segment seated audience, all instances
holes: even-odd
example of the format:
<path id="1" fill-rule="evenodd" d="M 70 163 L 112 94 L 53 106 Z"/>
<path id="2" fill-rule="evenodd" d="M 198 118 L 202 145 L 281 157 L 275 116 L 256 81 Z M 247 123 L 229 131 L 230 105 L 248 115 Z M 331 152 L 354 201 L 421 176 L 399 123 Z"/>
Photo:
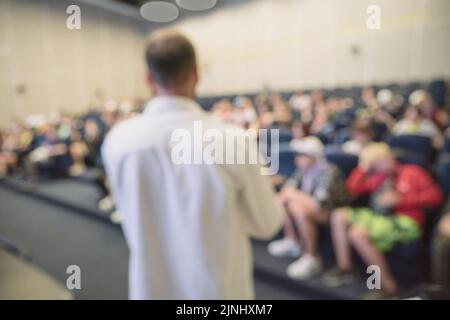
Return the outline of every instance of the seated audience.
<path id="1" fill-rule="evenodd" d="M 36 179 L 41 172 L 49 176 L 58 176 L 66 174 L 68 172 L 70 160 L 66 157 L 68 154 L 68 147 L 67 142 L 60 139 L 57 134 L 57 130 L 56 125 L 48 124 L 45 130 L 44 136 L 39 144 L 30 154 L 28 160 L 28 166 L 27 173 L 29 178 Z"/>
<path id="2" fill-rule="evenodd" d="M 406 110 L 404 119 L 401 120 L 393 127 L 392 132 L 395 135 L 420 135 L 428 137 L 432 139 L 433 145 L 436 149 L 440 149 L 442 146 L 444 141 L 441 133 L 438 127 L 433 121 L 426 118 L 422 116 L 421 112 L 417 106 L 411 106 Z"/>
<path id="3" fill-rule="evenodd" d="M 87 150 L 86 159 L 86 164 L 89 166 L 101 166 L 101 155 L 100 155 L 102 143 L 103 143 L 104 135 L 101 131 L 97 121 L 93 119 L 87 119 L 84 124 L 83 133 L 83 139 L 86 145 Z"/>
<path id="4" fill-rule="evenodd" d="M 272 104 L 273 116 L 273 122 L 272 126 L 278 128 L 285 128 L 289 129 L 292 122 L 293 117 L 292 112 L 288 105 L 281 95 L 273 95 L 271 100 Z"/>
<path id="5" fill-rule="evenodd" d="M 326 273 L 324 279 L 326 284 L 330 286 L 337 286 L 352 280 L 352 274 L 351 247 L 355 249 L 367 265 L 375 265 L 380 268 L 381 276 L 381 290 L 375 290 L 366 298 L 387 298 L 395 295 L 398 290 L 398 285 L 391 272 L 384 254 L 393 249 L 396 244 L 409 244 L 420 239 L 422 232 L 422 227 L 425 221 L 424 210 L 428 208 L 435 208 L 442 203 L 443 196 L 439 187 L 425 170 L 418 166 L 397 163 L 393 154 L 387 145 L 383 143 L 375 143 L 365 148 L 361 154 L 359 166 L 352 172 L 347 182 L 348 189 L 355 197 L 370 194 L 370 206 L 365 208 L 338 208 L 332 213 L 331 222 L 333 243 L 335 250 L 337 266 Z"/>
<path id="6" fill-rule="evenodd" d="M 244 97 L 237 97 L 234 104 L 236 107 L 234 111 L 234 122 L 239 126 L 245 129 L 252 127 L 254 123 L 257 119 L 257 115 L 251 99 Z"/>
<path id="7" fill-rule="evenodd" d="M 265 91 L 251 99 L 243 96 L 221 100 L 213 106 L 212 112 L 224 121 L 235 124 L 245 129 L 279 129 L 289 139 L 292 134 L 291 145 L 296 152 L 295 161 L 297 171 L 286 183 L 286 177 L 272 176 L 273 183 L 282 188 L 277 198 L 287 208 L 283 239 L 271 242 L 267 249 L 273 255 L 300 258 L 287 268 L 288 276 L 298 279 L 305 279 L 321 271 L 322 263 L 318 250 L 318 227 L 331 221 L 333 241 L 337 259 L 337 267 L 326 273 L 324 280 L 327 285 L 336 286 L 352 280 L 353 276 L 350 248 L 354 248 L 367 264 L 376 264 L 382 269 L 382 292 L 375 291 L 381 297 L 393 296 L 398 290 L 398 285 L 391 272 L 384 255 L 398 244 L 412 243 L 421 237 L 425 208 L 435 208 L 442 200 L 441 192 L 427 173 L 417 166 L 397 164 L 387 146 L 373 141 L 382 141 L 391 133 L 398 135 L 407 134 L 423 135 L 431 138 L 435 149 L 443 146 L 444 138 L 450 138 L 450 116 L 448 111 L 435 105 L 429 93 L 423 90 L 414 91 L 409 97 L 400 95 L 397 90 L 364 88 L 358 98 L 355 89 L 345 97 L 340 92 L 316 91 L 308 94 L 298 91 L 286 102 L 284 98 L 266 87 Z M 106 133 L 117 123 L 142 111 L 144 104 L 138 101 L 124 101 L 120 103 L 110 99 L 100 109 L 93 108 L 84 114 L 75 115 L 52 113 L 48 115 L 30 115 L 23 121 L 14 120 L 0 132 L 0 179 L 13 175 L 35 181 L 40 176 L 80 176 L 90 167 L 96 168 L 91 176 L 101 192 L 101 199 L 98 204 L 99 209 L 110 215 L 112 222 L 120 222 L 120 215 L 115 209 L 102 168 L 100 150 Z M 433 242 L 432 261 L 432 276 L 434 281 L 444 286 L 449 286 L 450 203 L 440 222 Z M 324 160 L 323 151 L 324 147 L 320 141 L 330 144 L 346 142 L 341 146 L 344 152 L 360 156 L 360 166 L 352 172 L 346 188 L 338 169 Z M 370 202 L 366 208 L 339 208 L 348 204 L 348 190 L 361 203 Z M 310 137 L 311 133 L 321 138 Z"/>
<path id="8" fill-rule="evenodd" d="M 323 156 L 323 146 L 318 138 L 312 136 L 292 141 L 292 147 L 296 153 L 296 162 L 297 170 L 291 179 L 287 182 L 278 195 L 278 199 L 284 206 L 287 212 L 284 225 L 284 237 L 269 244 L 268 249 L 273 256 L 287 256 L 296 257 L 300 255 L 303 248 L 304 254 L 287 268 L 287 272 L 290 277 L 300 279 L 308 278 L 321 271 L 322 265 L 318 250 L 318 225 L 327 224 L 330 210 L 335 207 L 343 204 L 346 200 L 345 184 L 338 169 L 331 164 L 327 163 Z"/>
<path id="9" fill-rule="evenodd" d="M 233 113 L 234 109 L 232 104 L 230 100 L 228 99 L 223 99 L 215 103 L 212 107 L 212 113 L 220 119 L 225 122 L 233 122 Z"/>
<path id="10" fill-rule="evenodd" d="M 376 107 L 371 111 L 378 111 L 382 117 L 389 121 L 390 124 L 394 124 L 396 120 L 402 117 L 404 110 L 404 99 L 400 96 L 395 94 L 389 89 L 383 89 L 378 92 L 377 97 L 377 105 L 373 106 Z"/>
<path id="11" fill-rule="evenodd" d="M 324 129 L 327 124 L 329 120 L 329 115 L 327 103 L 321 102 L 317 104 L 316 104 L 314 109 L 314 113 L 313 113 L 310 127 L 310 131 L 315 134 L 319 133 Z"/>
<path id="12" fill-rule="evenodd" d="M 305 94 L 301 91 L 297 91 L 297 92 L 293 94 L 289 100 L 289 105 L 293 111 L 301 112 L 305 109 L 310 107 L 311 103 L 311 98 L 309 95 Z"/>
<path id="13" fill-rule="evenodd" d="M 355 120 L 351 128 L 351 140 L 346 142 L 342 146 L 342 150 L 346 153 L 354 154 L 358 156 L 364 148 L 372 143 L 374 138 L 374 134 L 372 124 L 370 120 L 366 118 L 360 118 Z"/>
<path id="14" fill-rule="evenodd" d="M 308 125 L 299 120 L 295 120 L 292 124 L 291 131 L 293 140 L 299 140 L 306 137 L 309 134 L 308 129 Z"/>
<path id="15" fill-rule="evenodd" d="M 82 139 L 81 133 L 77 130 L 73 128 L 71 135 L 71 142 L 69 148 L 70 155 L 72 160 L 72 164 L 69 170 L 69 175 L 74 176 L 79 176 L 83 174 L 86 170 L 86 158 L 88 151 L 86 144 Z"/>

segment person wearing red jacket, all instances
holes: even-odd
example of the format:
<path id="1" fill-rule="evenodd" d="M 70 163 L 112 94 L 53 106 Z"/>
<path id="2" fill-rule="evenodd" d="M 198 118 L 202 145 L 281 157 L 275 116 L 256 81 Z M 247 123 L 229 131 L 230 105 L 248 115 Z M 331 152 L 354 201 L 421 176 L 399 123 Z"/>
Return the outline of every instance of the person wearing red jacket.
<path id="1" fill-rule="evenodd" d="M 331 218 L 332 237 L 338 266 L 325 273 L 324 282 L 330 286 L 337 286 L 352 280 L 351 246 L 355 249 L 367 265 L 375 265 L 380 268 L 381 280 L 381 289 L 370 294 L 368 298 L 386 298 L 395 295 L 398 289 L 396 281 L 392 275 L 384 255 L 398 243 L 407 244 L 419 240 L 422 233 L 422 227 L 425 221 L 424 212 L 425 208 L 435 208 L 443 202 L 443 194 L 439 187 L 425 170 L 415 165 L 398 163 L 388 146 L 383 143 L 374 143 L 365 148 L 361 154 L 359 166 L 353 170 L 347 182 L 347 189 L 355 196 L 369 195 L 370 199 L 368 208 L 340 208 L 333 211 Z"/>

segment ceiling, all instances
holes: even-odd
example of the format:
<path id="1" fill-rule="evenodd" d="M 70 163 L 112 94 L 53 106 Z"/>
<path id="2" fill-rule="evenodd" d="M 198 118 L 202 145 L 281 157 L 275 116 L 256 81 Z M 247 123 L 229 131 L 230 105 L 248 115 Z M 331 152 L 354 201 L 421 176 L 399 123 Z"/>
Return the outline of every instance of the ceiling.
<path id="1" fill-rule="evenodd" d="M 135 6 L 139 6 L 146 1 L 140 0 L 114 0 L 116 1 L 125 3 L 130 4 Z"/>
<path id="2" fill-rule="evenodd" d="M 242 4 L 246 2 L 254 1 L 252 0 L 217 0 L 216 6 L 208 10 L 195 12 L 182 9 L 181 8 L 178 20 L 195 15 L 196 16 L 207 14 L 215 10 L 226 7 L 231 6 Z M 129 5 L 137 9 L 139 9 L 141 5 L 152 0 L 116 0 L 112 0 L 112 2 L 118 2 L 124 4 Z M 162 0 L 171 3 L 176 4 L 176 0 Z"/>

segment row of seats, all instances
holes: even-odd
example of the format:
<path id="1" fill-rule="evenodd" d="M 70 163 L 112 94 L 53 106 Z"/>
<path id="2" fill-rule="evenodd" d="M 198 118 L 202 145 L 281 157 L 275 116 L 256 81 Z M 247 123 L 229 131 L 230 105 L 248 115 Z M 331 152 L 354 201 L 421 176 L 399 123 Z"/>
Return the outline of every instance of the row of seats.
<path id="1" fill-rule="evenodd" d="M 373 85 L 372 87 L 377 91 L 381 89 L 389 89 L 395 94 L 400 95 L 406 99 L 413 92 L 420 89 L 426 89 L 431 95 L 437 105 L 444 105 L 445 100 L 446 84 L 445 80 L 437 79 L 426 84 L 421 82 L 411 82 L 404 84 L 395 83 L 384 85 Z M 355 87 L 328 89 L 321 90 L 325 98 L 332 97 L 353 98 L 357 104 L 361 102 L 362 93 L 364 88 L 360 86 L 353 86 Z M 222 95 L 218 96 L 213 96 L 203 97 L 199 99 L 199 103 L 205 110 L 209 110 L 217 102 L 223 99 L 228 99 L 232 100 L 237 95 Z M 294 91 L 283 91 L 279 93 L 287 102 L 294 93 Z M 244 95 L 250 98 L 253 98 L 258 94 L 251 93 Z M 309 89 L 302 91 L 309 94 L 315 90 Z"/>
<path id="2" fill-rule="evenodd" d="M 444 148 L 438 158 L 435 167 L 431 166 L 430 161 L 430 154 L 432 154 L 432 144 L 430 138 L 422 136 L 412 135 L 402 135 L 398 136 L 390 136 L 387 140 L 388 145 L 393 149 L 399 161 L 403 163 L 409 163 L 418 165 L 435 172 L 439 182 L 446 195 L 450 193 L 450 140 L 446 140 Z M 343 152 L 339 144 L 327 145 L 325 151 L 326 158 L 340 168 L 346 178 L 350 173 L 358 164 L 358 157 L 354 155 Z M 282 134 L 280 138 L 279 154 L 280 168 L 279 174 L 286 176 L 290 176 L 295 170 L 295 165 L 294 161 L 295 155 L 289 144 L 291 137 L 287 134 Z"/>

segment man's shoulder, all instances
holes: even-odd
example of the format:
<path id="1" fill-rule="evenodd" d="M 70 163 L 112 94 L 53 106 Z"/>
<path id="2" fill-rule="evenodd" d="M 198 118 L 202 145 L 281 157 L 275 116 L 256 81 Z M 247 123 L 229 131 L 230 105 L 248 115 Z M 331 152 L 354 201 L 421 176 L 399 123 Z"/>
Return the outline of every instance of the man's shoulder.
<path id="1" fill-rule="evenodd" d="M 235 130 L 239 131 L 238 135 L 245 131 L 236 126 L 225 123 L 216 117 L 208 113 L 188 114 L 179 114 L 173 113 L 167 116 L 159 115 L 143 114 L 124 121 L 118 124 L 107 134 L 103 147 L 103 152 L 110 155 L 122 155 L 145 150 L 149 150 L 168 143 L 172 134 L 178 129 L 187 129 L 194 139 L 196 135 L 195 130 L 201 130 L 200 134 L 202 138 L 208 130 L 212 129 L 219 130 L 223 135 L 230 130 Z M 201 123 L 201 126 L 195 126 L 196 122 Z"/>
<path id="2" fill-rule="evenodd" d="M 145 122 L 142 115 L 140 115 L 130 119 L 126 120 L 118 124 L 111 129 L 106 136 L 103 146 L 103 152 L 109 153 L 112 152 L 117 153 L 119 152 L 124 153 L 129 152 L 135 149 L 146 147 L 152 140 L 153 135 L 150 133 L 154 130 L 154 126 Z"/>
<path id="3" fill-rule="evenodd" d="M 137 116 L 137 117 L 130 119 L 124 121 L 117 124 L 110 130 L 106 136 L 106 141 L 116 141 L 125 139 L 130 135 L 136 132 L 136 130 L 140 124 L 141 116 Z"/>

